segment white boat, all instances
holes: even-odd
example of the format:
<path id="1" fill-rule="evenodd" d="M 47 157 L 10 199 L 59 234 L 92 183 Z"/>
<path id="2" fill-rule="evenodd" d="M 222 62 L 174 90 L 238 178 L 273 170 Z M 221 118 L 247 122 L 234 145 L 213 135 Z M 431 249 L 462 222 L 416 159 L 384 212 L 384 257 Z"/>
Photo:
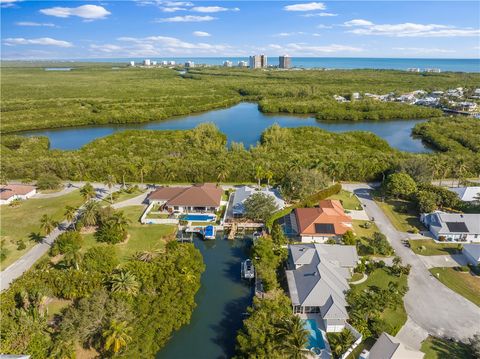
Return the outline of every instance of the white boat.
<path id="1" fill-rule="evenodd" d="M 251 279 L 255 278 L 255 270 L 252 261 L 249 259 L 248 259 L 241 263 L 241 274 L 242 278 L 247 279 Z"/>

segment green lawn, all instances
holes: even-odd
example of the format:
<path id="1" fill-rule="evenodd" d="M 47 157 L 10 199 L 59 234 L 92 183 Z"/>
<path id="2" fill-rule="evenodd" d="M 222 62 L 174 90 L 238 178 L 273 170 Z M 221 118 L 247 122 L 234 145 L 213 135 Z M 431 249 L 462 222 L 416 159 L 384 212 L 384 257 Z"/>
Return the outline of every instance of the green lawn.
<path id="1" fill-rule="evenodd" d="M 353 273 L 352 277 L 350 278 L 350 282 L 354 282 L 359 280 L 363 278 L 363 273 Z"/>
<path id="2" fill-rule="evenodd" d="M 443 339 L 430 336 L 422 343 L 421 351 L 425 353 L 424 359 L 474 359 L 469 347 L 467 344 L 459 343 L 455 342 L 451 340 Z"/>
<path id="3" fill-rule="evenodd" d="M 426 256 L 441 255 L 454 254 L 462 252 L 458 250 L 460 244 L 449 243 L 441 244 L 437 243 L 430 239 L 425 240 L 409 240 L 410 245 L 412 250 L 417 254 Z"/>
<path id="4" fill-rule="evenodd" d="M 353 229 L 355 233 L 358 237 L 363 237 L 372 238 L 374 233 L 376 232 L 380 232 L 380 231 L 375 223 L 373 222 L 362 220 L 354 220 L 352 221 L 353 225 Z M 369 228 L 365 228 L 361 227 L 367 222 L 371 223 L 371 225 Z"/>
<path id="5" fill-rule="evenodd" d="M 401 287 L 407 287 L 407 276 L 403 275 L 401 277 L 397 277 L 390 274 L 387 269 L 383 268 L 384 269 L 377 269 L 371 273 L 366 281 L 357 285 L 352 285 L 352 289 L 356 291 L 361 291 L 371 286 L 375 286 L 387 290 L 389 282 L 398 282 Z M 393 332 L 388 334 L 396 335 L 397 333 L 405 323 L 407 319 L 407 315 L 403 305 L 400 305 L 394 310 L 388 308 L 382 313 L 381 318 L 393 328 Z"/>
<path id="6" fill-rule="evenodd" d="M 133 198 L 138 196 L 143 193 L 145 193 L 145 191 L 139 189 L 137 190 L 136 190 L 131 193 L 123 192 L 124 191 L 120 192 L 119 193 L 118 197 L 114 199 L 113 203 L 117 203 Z M 108 196 L 105 198 L 109 200 L 111 198 Z"/>
<path id="7" fill-rule="evenodd" d="M 10 207 L 6 205 L 1 206 L 0 233 L 1 240 L 4 240 L 2 246 L 8 250 L 7 257 L 1 263 L 1 267 L 5 268 L 11 264 L 25 253 L 37 243 L 28 238 L 33 233 L 38 234 L 40 231 L 40 218 L 45 214 L 52 216 L 55 221 L 62 221 L 64 218 L 65 207 L 70 206 L 79 207 L 84 201 L 77 190 L 68 194 L 58 197 L 42 199 L 36 199 L 32 198 L 25 201 L 21 201 L 19 207 Z M 16 242 L 22 238 L 27 246 L 24 250 L 16 250 L 17 246 Z"/>
<path id="8" fill-rule="evenodd" d="M 61 299 L 57 298 L 49 298 L 49 302 L 46 306 L 49 320 L 53 320 L 55 316 L 55 315 L 59 314 L 62 310 L 72 304 L 72 300 Z"/>
<path id="9" fill-rule="evenodd" d="M 457 270 L 453 268 L 441 268 L 438 267 L 430 269 L 431 274 L 435 277 L 448 287 L 480 307 L 480 277 L 472 274 L 468 272 L 462 272 Z"/>
<path id="10" fill-rule="evenodd" d="M 418 214 L 414 206 L 411 202 L 400 200 L 388 200 L 384 202 L 376 201 L 376 202 L 384 212 L 394 226 L 398 231 L 406 232 L 411 231 L 415 228 L 419 230 L 425 230 L 425 228 L 420 221 L 418 217 Z"/>
<path id="11" fill-rule="evenodd" d="M 130 206 L 121 209 L 131 221 L 128 231 L 129 235 L 129 238 L 126 242 L 117 244 L 115 246 L 116 251 L 121 261 L 127 261 L 134 253 L 141 251 L 152 251 L 161 250 L 164 248 L 167 238 L 173 236 L 177 228 L 175 225 L 151 224 L 142 225 L 139 221 L 139 219 L 144 209 L 144 206 Z M 93 234 L 85 234 L 83 248 L 85 250 L 94 246 L 103 246 L 108 244 L 98 243 Z"/>
<path id="12" fill-rule="evenodd" d="M 361 353 L 364 349 L 370 350 L 373 345 L 375 344 L 376 340 L 376 339 L 372 337 L 368 337 L 359 344 L 352 352 L 347 358 L 348 359 L 357 359 Z"/>
<path id="13" fill-rule="evenodd" d="M 343 190 L 342 190 L 337 194 L 330 197 L 328 198 L 331 199 L 335 199 L 340 200 L 345 210 L 356 210 L 360 208 L 361 207 L 361 203 L 360 202 L 355 195 L 351 192 Z"/>
<path id="14" fill-rule="evenodd" d="M 166 219 L 170 216 L 166 213 L 152 213 L 150 211 L 146 217 L 148 219 Z"/>

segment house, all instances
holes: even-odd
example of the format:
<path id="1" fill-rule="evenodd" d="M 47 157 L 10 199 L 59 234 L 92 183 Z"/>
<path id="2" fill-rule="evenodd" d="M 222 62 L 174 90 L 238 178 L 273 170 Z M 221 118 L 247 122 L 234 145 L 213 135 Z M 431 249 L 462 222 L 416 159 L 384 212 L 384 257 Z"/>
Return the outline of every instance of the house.
<path id="1" fill-rule="evenodd" d="M 480 203 L 480 187 L 456 187 L 454 188 L 449 188 L 450 191 L 454 192 L 458 195 L 459 199 L 465 202 L 470 202 L 479 201 Z"/>
<path id="2" fill-rule="evenodd" d="M 375 343 L 369 351 L 364 350 L 359 358 L 362 359 L 422 359 L 425 355 L 424 353 L 408 347 L 396 338 L 391 336 L 386 333 L 382 333 Z"/>
<path id="3" fill-rule="evenodd" d="M 319 207 L 309 208 L 296 208 L 284 222 L 287 224 L 286 234 L 299 237 L 300 241 L 306 243 L 315 242 L 322 243 L 330 239 L 338 239 L 349 230 L 352 230 L 352 218 L 346 214 L 340 201 L 336 200 L 323 200 L 319 202 Z"/>
<path id="4" fill-rule="evenodd" d="M 34 186 L 26 185 L 5 185 L 0 187 L 0 205 L 8 204 L 15 200 L 25 200 L 31 197 L 36 194 L 36 189 Z"/>
<path id="5" fill-rule="evenodd" d="M 348 281 L 351 277 L 352 271 L 359 261 L 355 246 L 320 244 L 298 244 L 288 246 L 289 254 L 286 273 L 289 293 L 292 302 L 293 312 L 298 315 L 313 314 L 318 315 L 327 332 L 338 332 L 344 329 L 348 318 L 345 295 L 349 288 Z"/>
<path id="6" fill-rule="evenodd" d="M 233 199 L 231 205 L 232 210 L 231 214 L 233 218 L 242 218 L 245 214 L 245 210 L 244 203 L 247 198 L 256 193 L 261 193 L 273 198 L 275 202 L 277 209 L 281 209 L 285 207 L 285 202 L 281 198 L 277 192 L 271 189 L 264 189 L 258 190 L 254 188 L 248 186 L 244 186 L 239 188 L 235 191 L 233 195 Z"/>
<path id="7" fill-rule="evenodd" d="M 426 214 L 422 214 L 421 219 L 437 241 L 464 242 L 480 242 L 480 214 L 469 214 L 447 213 L 437 211 Z"/>
<path id="8" fill-rule="evenodd" d="M 165 210 L 171 213 L 175 212 L 179 213 L 198 212 L 202 213 L 207 212 L 214 212 L 218 211 L 220 207 L 223 190 L 213 183 L 207 183 L 190 186 L 191 187 L 161 187 L 152 192 L 148 197 L 149 203 L 154 203 L 159 205 Z"/>
<path id="9" fill-rule="evenodd" d="M 470 264 L 475 265 L 480 265 L 480 244 L 464 244 L 463 247 L 462 252 Z"/>

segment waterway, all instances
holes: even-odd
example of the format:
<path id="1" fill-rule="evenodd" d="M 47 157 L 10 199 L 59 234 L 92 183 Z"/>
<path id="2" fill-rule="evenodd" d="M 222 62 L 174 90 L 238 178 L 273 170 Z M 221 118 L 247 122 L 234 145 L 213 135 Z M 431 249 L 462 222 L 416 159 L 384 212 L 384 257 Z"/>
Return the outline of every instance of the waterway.
<path id="1" fill-rule="evenodd" d="M 199 114 L 184 116 L 161 121 L 137 124 L 113 124 L 97 126 L 86 126 L 24 132 L 25 135 L 46 136 L 50 139 L 50 148 L 55 149 L 72 150 L 77 149 L 98 138 L 129 129 L 158 130 L 180 130 L 193 128 L 201 123 L 208 122 L 214 123 L 222 132 L 226 134 L 229 142 L 241 142 L 247 147 L 258 144 L 262 131 L 276 123 L 283 127 L 315 126 L 333 132 L 362 131 L 370 131 L 387 141 L 391 146 L 400 150 L 412 152 L 431 152 L 420 139 L 411 137 L 411 129 L 418 123 L 425 120 L 358 121 L 338 121 L 332 122 L 318 121 L 314 117 L 277 114 L 265 114 L 259 111 L 257 105 L 253 103 L 241 103 L 227 109 L 215 110 Z"/>
<path id="2" fill-rule="evenodd" d="M 251 241 L 247 239 L 239 239 L 232 241 L 222 239 L 222 235 L 218 234 L 216 240 L 206 241 L 195 239 L 194 243 L 202 254 L 206 269 L 201 278 L 201 287 L 195 298 L 197 305 L 193 313 L 190 323 L 176 332 L 164 348 L 157 354 L 156 359 L 222 359 L 232 357 L 234 353 L 236 334 L 237 330 L 241 327 L 247 308 L 251 303 L 253 295 L 253 288 L 240 279 L 240 267 L 241 261 L 247 258 Z"/>

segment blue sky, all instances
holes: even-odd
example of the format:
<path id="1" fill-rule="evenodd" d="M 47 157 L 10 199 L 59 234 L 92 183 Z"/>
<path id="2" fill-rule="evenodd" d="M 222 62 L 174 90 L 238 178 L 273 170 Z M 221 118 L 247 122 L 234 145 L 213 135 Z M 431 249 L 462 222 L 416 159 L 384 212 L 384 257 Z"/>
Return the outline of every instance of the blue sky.
<path id="1" fill-rule="evenodd" d="M 37 1 L 1 0 L 2 59 L 46 59 L 136 57 L 166 57 L 246 56 L 255 53 L 265 53 L 271 56 L 286 54 L 291 56 L 340 57 L 416 57 L 439 58 L 480 58 L 480 1 L 368 1 L 303 2 L 299 1 L 180 1 L 152 0 L 124 1 Z"/>

